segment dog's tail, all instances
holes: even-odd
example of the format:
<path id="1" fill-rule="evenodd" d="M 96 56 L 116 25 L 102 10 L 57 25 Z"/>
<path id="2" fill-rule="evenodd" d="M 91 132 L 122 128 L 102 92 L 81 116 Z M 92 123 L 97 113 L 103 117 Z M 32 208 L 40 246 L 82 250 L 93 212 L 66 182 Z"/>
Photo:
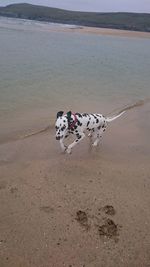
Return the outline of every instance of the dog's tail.
<path id="1" fill-rule="evenodd" d="M 112 117 L 108 117 L 106 118 L 106 122 L 110 122 L 118 118 L 126 112 L 124 111 L 122 112 L 117 115 Z"/>

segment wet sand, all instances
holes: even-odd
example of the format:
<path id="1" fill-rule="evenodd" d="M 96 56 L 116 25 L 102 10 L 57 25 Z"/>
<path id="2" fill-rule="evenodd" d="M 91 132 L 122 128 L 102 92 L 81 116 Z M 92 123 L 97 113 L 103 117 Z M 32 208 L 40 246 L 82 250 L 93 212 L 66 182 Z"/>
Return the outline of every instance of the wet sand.
<path id="1" fill-rule="evenodd" d="M 130 37 L 139 38 L 150 38 L 150 33 L 148 32 L 144 32 L 132 31 L 124 30 L 101 28 L 81 26 L 82 27 L 74 27 L 66 29 L 66 31 L 72 31 L 80 33 L 96 34 L 100 35 L 111 36 Z"/>
<path id="2" fill-rule="evenodd" d="M 59 144 L 55 139 L 53 127 L 47 131 L 31 137 L 1 144 L 0 149 L 0 209 L 1 213 L 0 220 L 0 267 L 60 267 L 64 266 L 71 267 L 138 267 L 148 267 L 150 262 L 150 208 L 150 167 L 149 162 L 150 156 L 149 125 L 150 103 L 146 105 L 126 112 L 124 116 L 109 125 L 103 139 L 102 145 L 96 149 L 90 148 L 88 137 L 76 147 L 71 155 L 61 154 Z"/>

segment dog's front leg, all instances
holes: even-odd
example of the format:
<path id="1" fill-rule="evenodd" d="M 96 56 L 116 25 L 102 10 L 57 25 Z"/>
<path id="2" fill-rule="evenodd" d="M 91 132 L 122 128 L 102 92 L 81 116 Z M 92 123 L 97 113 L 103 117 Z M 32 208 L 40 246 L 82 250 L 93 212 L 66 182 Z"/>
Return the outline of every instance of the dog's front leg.
<path id="1" fill-rule="evenodd" d="M 72 150 L 72 148 L 82 140 L 85 136 L 85 134 L 83 133 L 79 133 L 75 136 L 77 136 L 77 138 L 73 143 L 68 146 L 67 150 L 66 150 L 68 154 L 70 154 Z"/>
<path id="2" fill-rule="evenodd" d="M 65 152 L 67 148 L 67 146 L 65 146 L 63 142 L 64 138 L 62 139 L 60 139 L 60 145 L 63 153 L 64 152 Z"/>

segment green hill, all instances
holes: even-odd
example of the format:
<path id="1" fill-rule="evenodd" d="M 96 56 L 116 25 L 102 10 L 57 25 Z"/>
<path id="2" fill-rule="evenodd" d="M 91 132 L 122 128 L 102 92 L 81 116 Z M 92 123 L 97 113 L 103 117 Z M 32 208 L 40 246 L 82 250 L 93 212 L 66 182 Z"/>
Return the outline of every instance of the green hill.
<path id="1" fill-rule="evenodd" d="M 34 20 L 51 22 L 67 24 L 71 24 L 85 26 L 98 27 L 119 29 L 150 32 L 150 14 L 140 13 L 121 13 L 123 12 L 111 13 L 87 12 L 71 11 L 48 7 L 34 5 L 28 4 L 14 4 L 4 7 L 0 7 L 0 16 L 12 17 L 14 18 L 29 19 Z"/>

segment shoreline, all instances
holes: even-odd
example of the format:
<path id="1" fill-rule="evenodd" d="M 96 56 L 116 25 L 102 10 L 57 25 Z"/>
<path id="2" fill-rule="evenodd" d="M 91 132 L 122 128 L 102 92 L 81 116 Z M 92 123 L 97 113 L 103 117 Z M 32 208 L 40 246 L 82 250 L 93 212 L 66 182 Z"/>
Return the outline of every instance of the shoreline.
<path id="1" fill-rule="evenodd" d="M 41 109 L 32 111 L 28 112 L 25 112 L 25 114 L 20 114 L 19 112 L 20 117 L 16 115 L 17 119 L 17 123 L 13 120 L 9 121 L 8 119 L 4 121 L 1 120 L 1 123 L 3 130 L 0 135 L 0 146 L 9 143 L 22 140 L 27 138 L 33 135 L 41 134 L 41 133 L 49 131 L 50 132 L 54 130 L 55 126 L 55 113 L 51 112 L 50 110 L 44 109 Z M 140 100 L 132 104 L 122 106 L 122 108 L 116 107 L 116 109 L 103 114 L 106 116 L 112 116 L 124 111 L 125 111 L 125 116 L 129 115 L 130 110 L 134 112 L 135 111 L 142 114 L 149 104 L 150 103 L 150 99 L 146 98 L 145 100 Z M 108 106 L 106 110 L 110 110 L 110 106 Z M 143 108 L 140 112 L 139 108 Z M 51 116 L 48 115 L 51 114 Z M 37 118 L 39 119 L 34 119 Z"/>
<path id="2" fill-rule="evenodd" d="M 124 107 L 121 111 L 125 110 L 126 111 L 123 117 L 115 122 L 108 125 L 108 130 L 104 136 L 103 141 L 106 146 L 105 149 L 111 151 L 109 156 L 111 159 L 112 154 L 115 154 L 119 162 L 121 157 L 120 151 L 124 151 L 124 160 L 127 161 L 129 157 L 135 156 L 135 161 L 140 159 L 140 157 L 143 158 L 143 164 L 145 158 L 145 164 L 150 151 L 150 145 L 148 144 L 149 132 L 149 125 L 145 123 L 148 119 L 148 114 L 150 106 L 149 99 L 137 102 L 135 104 Z M 28 142 L 32 144 L 36 139 L 42 139 L 47 136 L 53 140 L 52 145 L 53 150 L 52 155 L 57 158 L 57 153 L 61 153 L 59 142 L 56 142 L 55 137 L 55 117 L 53 116 L 49 117 L 46 110 L 45 117 L 43 112 L 40 120 L 34 120 L 35 117 L 39 117 L 39 113 L 35 112 L 32 121 L 31 118 L 31 114 L 26 115 L 23 120 L 21 125 L 21 118 L 19 123 L 20 127 L 17 127 L 18 119 L 16 125 L 14 121 L 7 127 L 7 122 L 5 125 L 3 124 L 4 131 L 0 138 L 0 147 L 4 149 L 10 146 L 10 147 L 17 146 L 21 143 Z M 83 141 L 75 150 L 76 154 L 79 149 L 84 158 L 84 153 L 82 153 L 82 147 L 83 145 L 83 150 L 88 148 L 84 148 L 84 146 L 89 146 L 88 137 L 86 137 Z M 0 160 L 4 161 L 4 158 L 9 158 L 9 154 L 3 158 L 3 153 L 0 153 Z M 119 112 L 110 112 L 111 116 L 112 114 L 116 114 Z M 120 140 L 115 136 L 119 136 L 122 138 Z M 67 143 L 70 142 L 67 138 Z M 56 146 L 55 148 L 53 142 L 54 142 Z M 128 128 L 125 126 L 128 125 Z M 34 161 L 34 157 L 32 160 Z"/>
<path id="3" fill-rule="evenodd" d="M 123 30 L 107 28 L 100 28 L 88 27 L 84 27 L 81 29 L 77 29 L 78 32 L 91 33 L 91 34 L 106 35 L 112 36 L 127 37 L 138 38 L 136 37 L 141 38 L 150 38 L 150 33 L 146 32 L 142 32 L 134 31 Z"/>
<path id="4" fill-rule="evenodd" d="M 117 29 L 107 28 L 92 27 L 79 25 L 75 25 L 63 24 L 40 21 L 36 20 L 32 20 L 15 18 L 11 18 L 0 16 L 0 27 L 2 28 L 15 29 L 20 29 L 24 26 L 26 30 L 32 30 L 32 24 L 31 25 L 21 24 L 19 25 L 14 23 L 12 26 L 9 22 L 10 21 L 23 21 L 33 23 L 34 22 L 37 27 L 36 31 L 37 30 L 42 31 L 55 32 L 78 33 L 91 34 L 107 36 L 129 37 L 134 38 L 145 38 L 150 39 L 150 32 L 133 31 Z M 3 19 L 7 21 L 5 23 Z M 30 28 L 28 27 L 31 26 Z"/>

